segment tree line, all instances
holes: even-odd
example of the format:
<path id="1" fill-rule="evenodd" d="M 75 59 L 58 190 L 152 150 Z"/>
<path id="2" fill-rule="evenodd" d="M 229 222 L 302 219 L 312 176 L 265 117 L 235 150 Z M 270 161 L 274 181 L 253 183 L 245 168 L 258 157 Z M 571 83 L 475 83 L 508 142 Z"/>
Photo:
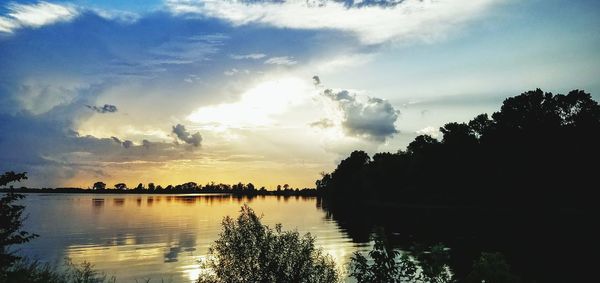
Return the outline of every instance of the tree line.
<path id="1" fill-rule="evenodd" d="M 546 92 L 536 89 L 505 100 L 499 111 L 491 115 L 481 114 L 466 123 L 449 122 L 440 128 L 441 140 L 428 135 L 419 135 L 403 151 L 378 153 L 371 157 L 363 151 L 354 151 L 330 173 L 325 173 L 315 182 L 318 193 L 332 199 L 355 199 L 407 204 L 531 206 L 593 206 L 595 201 L 596 176 L 600 154 L 600 107 L 590 94 L 580 90 L 574 90 L 565 95 Z"/>
<path id="2" fill-rule="evenodd" d="M 49 188 L 35 189 L 23 187 L 19 188 L 8 188 L 0 189 L 0 192 L 8 192 L 8 191 L 25 193 L 26 192 L 59 193 L 103 193 L 156 194 L 180 194 L 203 193 L 219 193 L 224 194 L 247 195 L 251 196 L 256 195 L 307 196 L 315 196 L 317 192 L 315 188 L 292 188 L 289 184 L 277 185 L 275 190 L 270 190 L 263 186 L 258 188 L 252 183 L 245 184 L 240 182 L 234 185 L 213 182 L 202 185 L 195 182 L 188 182 L 176 185 L 168 185 L 164 187 L 151 182 L 145 185 L 141 183 L 134 187 L 130 187 L 125 183 L 118 183 L 110 187 L 105 182 L 99 181 L 94 183 L 89 189 L 77 188 Z M 6 172 L 5 174 L 24 174 L 24 173 Z"/>

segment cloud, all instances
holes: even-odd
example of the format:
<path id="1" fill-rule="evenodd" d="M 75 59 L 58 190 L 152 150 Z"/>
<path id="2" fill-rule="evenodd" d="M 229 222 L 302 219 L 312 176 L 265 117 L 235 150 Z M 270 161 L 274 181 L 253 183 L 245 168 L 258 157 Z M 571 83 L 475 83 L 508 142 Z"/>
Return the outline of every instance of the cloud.
<path id="1" fill-rule="evenodd" d="M 26 27 L 37 28 L 42 26 L 56 23 L 69 21 L 79 15 L 78 10 L 72 6 L 68 5 L 61 5 L 42 1 L 36 4 L 24 4 L 12 3 L 7 5 L 6 8 L 8 12 L 5 16 L 0 16 L 0 32 L 9 33 L 13 33 L 16 29 Z"/>
<path id="2" fill-rule="evenodd" d="M 316 75 L 312 77 L 313 81 L 313 84 L 316 86 L 320 85 L 321 83 L 320 77 Z"/>
<path id="3" fill-rule="evenodd" d="M 219 33 L 211 34 L 196 35 L 178 38 L 174 38 L 148 50 L 151 58 L 144 61 L 144 64 L 157 66 L 166 65 L 175 65 L 190 64 L 205 60 L 210 55 L 218 53 L 219 49 L 229 37 L 226 35 Z"/>
<path id="4" fill-rule="evenodd" d="M 239 70 L 235 68 L 231 68 L 233 69 L 224 72 L 224 75 L 228 76 L 232 76 L 238 73 L 239 71 Z"/>
<path id="5" fill-rule="evenodd" d="M 111 10 L 106 10 L 94 8 L 90 9 L 90 10 L 97 14 L 99 16 L 105 19 L 129 24 L 134 23 L 140 19 L 141 15 L 131 12 L 127 11 Z"/>
<path id="6" fill-rule="evenodd" d="M 114 113 L 118 111 L 117 107 L 115 105 L 105 104 L 105 105 L 101 107 L 95 106 L 86 105 L 86 107 L 95 111 L 98 113 L 104 114 L 105 113 Z"/>
<path id="7" fill-rule="evenodd" d="M 128 140 L 125 140 L 122 144 L 124 148 L 129 148 L 134 145 L 132 141 Z"/>
<path id="8" fill-rule="evenodd" d="M 73 181 L 76 176 L 85 176 L 86 180 L 90 178 L 104 178 L 106 174 L 114 173 L 117 168 L 127 168 L 130 164 L 135 163 L 137 167 L 149 168 L 155 165 L 180 160 L 187 160 L 201 153 L 191 152 L 183 147 L 179 147 L 170 142 L 154 141 L 143 141 L 141 145 L 136 145 L 130 140 L 122 140 L 116 137 L 105 138 L 88 135 L 82 135 L 72 130 L 73 123 L 65 120 L 65 117 L 60 116 L 63 111 L 58 108 L 45 113 L 34 115 L 30 113 L 20 113 L 16 115 L 9 115 L 0 113 L 0 132 L 5 133 L 0 139 L 0 172 L 11 170 L 28 172 L 31 179 L 22 184 L 48 187 L 53 186 L 73 185 Z"/>
<path id="9" fill-rule="evenodd" d="M 278 118 L 293 107 L 297 106 L 309 100 L 310 95 L 314 93 L 314 89 L 311 84 L 304 80 L 294 77 L 279 77 L 273 76 L 268 79 L 257 83 L 240 93 L 239 100 L 234 102 L 203 106 L 192 112 L 186 119 L 205 129 L 222 131 L 220 130 L 235 128 L 244 128 L 271 127 L 276 125 Z"/>
<path id="10" fill-rule="evenodd" d="M 348 68 L 353 68 L 364 65 L 372 61 L 377 55 L 373 53 L 358 53 L 344 54 L 342 53 L 329 56 L 324 60 L 318 62 L 315 67 L 315 71 L 317 71 L 320 73 L 335 73 L 341 69 Z"/>
<path id="11" fill-rule="evenodd" d="M 93 86 L 76 78 L 65 79 L 56 77 L 55 74 L 49 74 L 45 77 L 25 77 L 20 80 L 16 79 L 4 82 L 0 86 L 0 96 L 12 96 L 15 103 L 14 107 L 20 110 L 25 110 L 34 114 L 39 114 L 47 112 L 57 107 L 67 105 L 77 101 L 79 96 L 91 94 L 95 91 Z M 14 58 L 9 58 L 5 57 L 0 54 L 0 59 L 7 59 L 2 62 L 8 66 L 15 66 Z M 2 94 L 2 88 L 7 90 Z M 1 111 L 6 109 L 0 109 Z"/>
<path id="12" fill-rule="evenodd" d="M 152 143 L 148 140 L 144 139 L 143 141 L 142 139 L 142 146 L 145 148 L 150 148 L 150 147 Z"/>
<path id="13" fill-rule="evenodd" d="M 332 120 L 325 118 L 321 119 L 321 120 L 310 123 L 309 126 L 314 127 L 326 129 L 324 128 L 330 128 L 335 126 L 335 125 Z"/>
<path id="14" fill-rule="evenodd" d="M 417 134 L 422 135 L 428 135 L 434 138 L 438 138 L 441 137 L 441 133 L 438 128 L 432 127 L 433 126 L 429 126 L 422 129 L 416 131 Z"/>
<path id="15" fill-rule="evenodd" d="M 202 138 L 199 132 L 192 134 L 186 130 L 184 125 L 178 124 L 175 126 L 173 126 L 172 131 L 177 137 L 180 140 L 188 144 L 190 144 L 196 147 L 200 146 L 202 141 Z"/>
<path id="16" fill-rule="evenodd" d="M 337 1 L 333 0 L 301 1 L 290 0 L 272 1 L 232 1 L 210 0 L 167 0 L 167 6 L 172 13 L 185 15 L 194 14 L 222 19 L 237 26 L 255 23 L 282 28 L 307 29 L 335 29 L 351 33 L 358 37 L 364 44 L 379 44 L 388 41 L 419 38 L 428 39 L 442 37 L 453 27 L 464 23 L 474 18 L 482 16 L 489 7 L 499 1 L 493 0 L 466 1 L 453 1 L 415 0 L 395 1 Z"/>
<path id="17" fill-rule="evenodd" d="M 234 75 L 242 73 L 247 75 L 251 73 L 248 69 L 240 70 L 236 68 L 232 68 L 232 69 L 225 71 L 223 74 L 227 76 L 234 76 Z"/>
<path id="18" fill-rule="evenodd" d="M 285 65 L 289 66 L 294 65 L 298 63 L 293 57 L 285 56 L 281 56 L 283 57 L 272 57 L 264 61 L 264 64 L 277 65 Z"/>
<path id="19" fill-rule="evenodd" d="M 342 1 L 337 1 L 343 3 L 348 7 L 371 7 L 375 6 L 382 7 L 394 7 L 407 0 L 360 0 L 356 1 L 352 0 L 344 0 Z M 317 2 L 321 3 L 328 2 L 325 0 L 313 0 L 313 2 Z"/>
<path id="20" fill-rule="evenodd" d="M 267 56 L 266 54 L 260 53 L 253 53 L 249 54 L 239 55 L 234 54 L 230 55 L 231 58 L 237 60 L 251 59 L 256 60 L 261 59 Z"/>
<path id="21" fill-rule="evenodd" d="M 341 124 L 343 129 L 348 135 L 365 138 L 377 141 L 382 142 L 391 137 L 399 131 L 395 128 L 395 123 L 400 113 L 388 101 L 378 98 L 358 96 L 350 93 L 346 90 L 335 92 L 329 88 L 321 94 L 325 97 L 331 100 L 338 108 L 342 113 L 342 119 Z"/>
<path id="22" fill-rule="evenodd" d="M 129 148 L 133 146 L 135 144 L 132 141 L 128 140 L 121 141 L 119 138 L 112 136 L 111 139 L 117 143 L 121 145 L 125 148 Z"/>

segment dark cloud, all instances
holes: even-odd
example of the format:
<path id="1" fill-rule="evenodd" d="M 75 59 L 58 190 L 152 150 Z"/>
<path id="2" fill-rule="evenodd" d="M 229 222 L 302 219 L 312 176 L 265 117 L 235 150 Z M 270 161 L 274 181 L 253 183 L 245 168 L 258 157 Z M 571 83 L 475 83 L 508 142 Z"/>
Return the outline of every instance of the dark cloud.
<path id="1" fill-rule="evenodd" d="M 199 132 L 192 134 L 186 130 L 184 125 L 178 124 L 175 126 L 173 126 L 172 131 L 177 137 L 180 140 L 188 144 L 190 144 L 197 147 L 201 145 L 202 139 L 202 138 Z"/>
<path id="2" fill-rule="evenodd" d="M 323 93 L 324 96 L 330 99 L 336 104 L 343 113 L 342 127 L 348 135 L 366 138 L 382 142 L 399 132 L 394 125 L 400 112 L 393 107 L 388 101 L 378 98 L 367 97 L 364 99 L 358 99 L 356 95 L 351 94 L 345 90 L 335 92 L 327 88 Z"/>
<path id="3" fill-rule="evenodd" d="M 122 144 L 124 148 L 129 148 L 134 145 L 132 141 L 128 140 L 125 140 Z"/>
<path id="4" fill-rule="evenodd" d="M 117 143 L 121 145 L 125 148 L 129 148 L 133 146 L 134 145 L 132 141 L 128 140 L 123 140 L 123 141 L 116 137 L 112 136 L 111 139 Z"/>
<path id="5" fill-rule="evenodd" d="M 142 146 L 145 148 L 150 148 L 151 144 L 151 142 L 145 139 L 142 141 Z"/>
<path id="6" fill-rule="evenodd" d="M 86 105 L 86 107 L 95 111 L 102 114 L 107 113 L 114 113 L 118 111 L 117 107 L 115 105 L 105 104 L 105 105 L 101 107 L 95 106 Z"/>
<path id="7" fill-rule="evenodd" d="M 334 123 L 329 119 L 328 119 L 325 118 L 318 121 L 313 122 L 309 124 L 311 127 L 324 128 L 330 128 L 334 126 Z"/>
<path id="8" fill-rule="evenodd" d="M 312 77 L 313 81 L 313 83 L 316 87 L 317 86 L 321 84 L 321 80 L 320 80 L 319 76 L 316 75 Z"/>
<path id="9" fill-rule="evenodd" d="M 343 90 L 338 92 L 332 92 L 334 91 L 330 89 L 326 89 L 323 93 L 323 95 L 335 101 L 348 101 L 355 100 L 355 97 L 350 95 L 348 91 L 347 90 Z"/>

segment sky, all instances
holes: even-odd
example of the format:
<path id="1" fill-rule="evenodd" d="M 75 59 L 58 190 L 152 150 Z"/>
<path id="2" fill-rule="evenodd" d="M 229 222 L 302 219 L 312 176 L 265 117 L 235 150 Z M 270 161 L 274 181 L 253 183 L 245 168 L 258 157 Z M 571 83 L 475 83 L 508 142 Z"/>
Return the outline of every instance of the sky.
<path id="1" fill-rule="evenodd" d="M 427 134 L 440 138 L 439 127 L 450 121 L 465 122 L 478 114 L 495 112 L 505 98 L 536 88 L 561 94 L 573 89 L 584 89 L 600 101 L 600 2 L 583 0 L 469 0 L 136 0 L 126 1 L 108 0 L 54 1 L 9 1 L 0 3 L 0 171 L 27 171 L 29 178 L 23 185 L 38 187 L 91 186 L 96 180 L 112 184 L 123 181 L 131 187 L 138 183 L 177 184 L 186 182 L 251 183 L 273 189 L 278 184 L 312 188 L 322 172 L 329 172 L 353 150 L 364 150 L 369 153 L 402 151 L 416 135 Z"/>

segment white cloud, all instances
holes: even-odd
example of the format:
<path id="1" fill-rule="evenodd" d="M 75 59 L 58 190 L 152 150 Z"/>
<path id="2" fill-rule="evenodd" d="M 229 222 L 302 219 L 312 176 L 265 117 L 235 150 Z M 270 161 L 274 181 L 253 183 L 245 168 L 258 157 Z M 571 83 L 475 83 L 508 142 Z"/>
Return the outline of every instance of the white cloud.
<path id="1" fill-rule="evenodd" d="M 441 133 L 438 128 L 432 127 L 433 126 L 430 126 L 426 127 L 415 132 L 420 135 L 428 135 L 432 137 L 437 139 L 438 138 L 441 136 Z"/>
<path id="2" fill-rule="evenodd" d="M 58 76 L 49 76 L 46 78 L 38 78 L 26 79 L 17 86 L 15 93 L 17 94 L 16 99 L 19 103 L 21 108 L 26 110 L 31 113 L 36 115 L 48 112 L 58 106 L 70 105 L 82 92 L 90 91 L 90 84 L 76 79 L 69 79 Z"/>
<path id="3" fill-rule="evenodd" d="M 76 17 L 79 13 L 77 9 L 69 5 L 62 5 L 45 2 L 40 2 L 36 4 L 20 4 L 14 3 L 7 5 L 8 13 L 4 16 L 0 16 L 0 32 L 11 33 L 17 29 L 23 27 L 30 27 L 35 28 L 59 22 L 69 21 Z"/>
<path id="4" fill-rule="evenodd" d="M 18 27 L 18 24 L 14 21 L 8 18 L 4 17 L 0 17 L 0 32 L 7 33 L 11 33 L 14 29 Z"/>
<path id="5" fill-rule="evenodd" d="M 108 20 L 112 20 L 124 23 L 134 23 L 138 21 L 141 17 L 140 15 L 132 12 L 116 10 L 106 10 L 94 8 L 90 9 L 99 16 Z"/>
<path id="6" fill-rule="evenodd" d="M 285 65 L 289 66 L 294 65 L 298 63 L 293 57 L 283 56 L 281 57 L 272 57 L 266 60 L 265 60 L 264 64 L 277 65 Z"/>
<path id="7" fill-rule="evenodd" d="M 342 2 L 334 1 L 320 1 L 316 6 L 312 1 L 298 0 L 288 0 L 280 2 L 262 1 L 187 0 L 166 0 L 166 5 L 173 14 L 195 14 L 223 19 L 235 25 L 242 25 L 257 23 L 283 28 L 312 29 L 335 29 L 353 33 L 365 44 L 378 44 L 383 42 L 417 38 L 427 40 L 444 36 L 453 27 L 483 14 L 496 0 L 480 0 L 474 1 L 462 0 L 452 1 L 444 0 L 440 1 L 432 0 L 408 0 L 388 6 L 382 5 L 353 6 L 349 7 Z"/>
<path id="8" fill-rule="evenodd" d="M 239 70 L 235 68 L 231 68 L 233 69 L 224 72 L 224 75 L 228 76 L 232 76 L 240 72 L 239 71 Z"/>
<path id="9" fill-rule="evenodd" d="M 253 53 L 249 54 L 241 54 L 243 55 L 234 54 L 230 55 L 231 58 L 237 60 L 251 59 L 255 60 L 264 58 L 265 56 L 266 58 L 266 54 L 260 53 Z"/>

